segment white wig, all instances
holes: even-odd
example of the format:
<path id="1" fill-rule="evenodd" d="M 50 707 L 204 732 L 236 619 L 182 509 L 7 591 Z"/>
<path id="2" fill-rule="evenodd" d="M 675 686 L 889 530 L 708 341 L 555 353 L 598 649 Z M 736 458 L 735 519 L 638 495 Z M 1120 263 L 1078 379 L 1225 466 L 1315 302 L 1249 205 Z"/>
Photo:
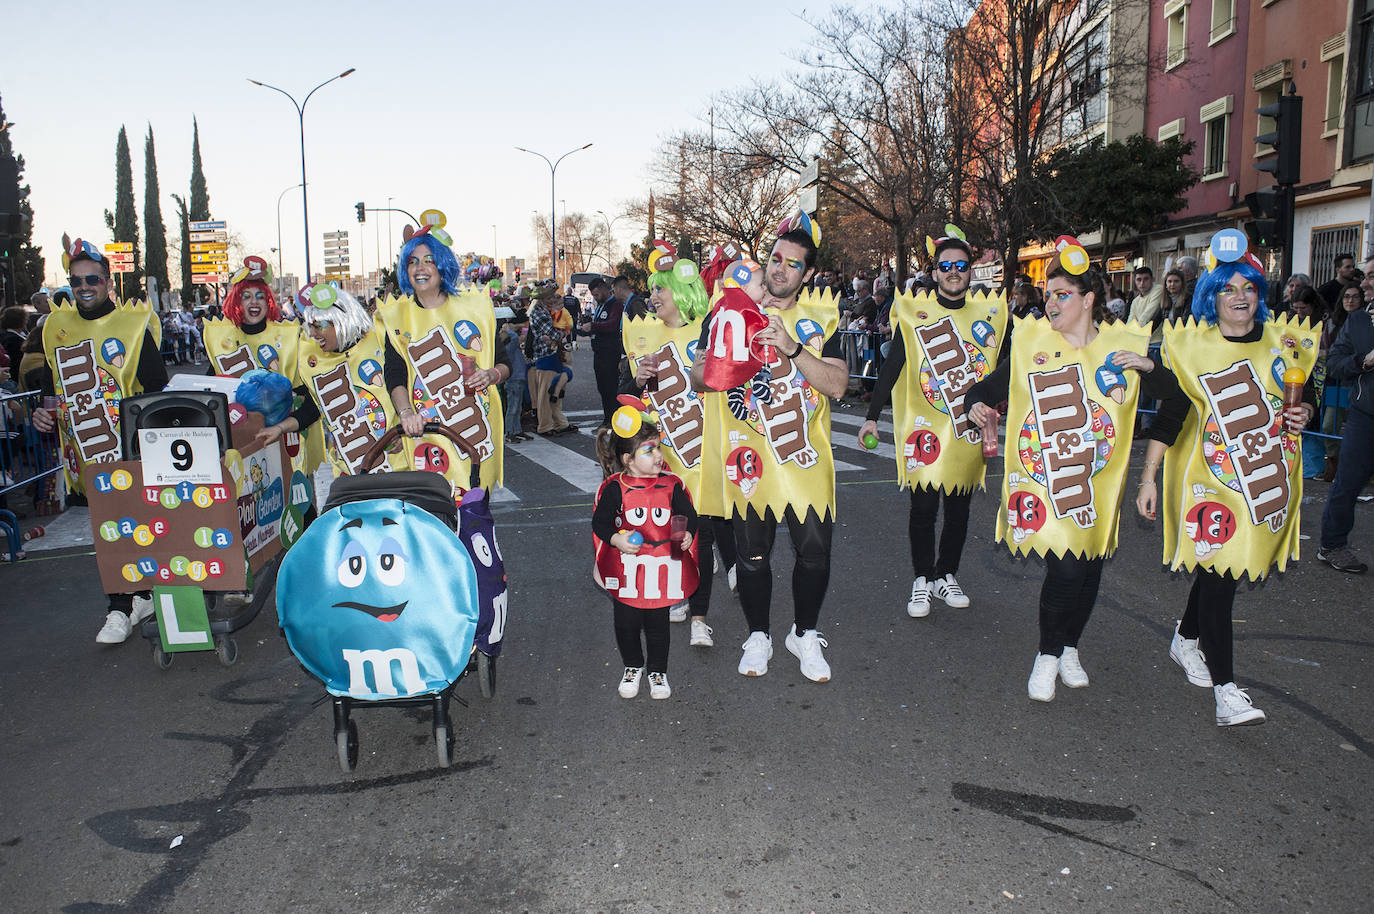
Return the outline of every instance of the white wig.
<path id="1" fill-rule="evenodd" d="M 319 305 L 313 302 L 304 308 L 304 321 L 310 326 L 320 324 L 333 326 L 337 334 L 339 351 L 346 351 L 358 343 L 374 326 L 374 318 L 359 301 L 344 289 L 334 289 L 333 301 L 329 304 Z"/>

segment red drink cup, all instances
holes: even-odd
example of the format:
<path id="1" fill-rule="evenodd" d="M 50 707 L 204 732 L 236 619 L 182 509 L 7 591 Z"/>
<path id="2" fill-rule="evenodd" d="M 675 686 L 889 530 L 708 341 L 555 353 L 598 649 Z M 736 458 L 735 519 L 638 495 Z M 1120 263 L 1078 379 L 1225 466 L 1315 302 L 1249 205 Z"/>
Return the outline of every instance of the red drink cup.
<path id="1" fill-rule="evenodd" d="M 672 515 L 670 519 L 670 538 L 680 547 L 682 547 L 687 537 L 688 523 L 688 519 L 683 515 Z"/>
<path id="2" fill-rule="evenodd" d="M 998 417 L 996 412 L 990 409 L 981 429 L 982 447 L 982 452 L 985 458 L 997 457 L 998 451 L 997 426 Z"/>

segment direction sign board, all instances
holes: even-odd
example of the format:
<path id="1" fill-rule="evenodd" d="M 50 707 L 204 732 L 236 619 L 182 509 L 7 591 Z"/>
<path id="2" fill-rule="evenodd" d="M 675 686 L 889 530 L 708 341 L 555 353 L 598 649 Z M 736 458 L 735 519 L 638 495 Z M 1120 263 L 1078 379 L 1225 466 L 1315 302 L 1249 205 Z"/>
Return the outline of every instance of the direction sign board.
<path id="1" fill-rule="evenodd" d="M 227 252 L 227 243 L 221 242 L 194 242 L 189 245 L 192 252 L 211 252 L 222 251 Z"/>
<path id="2" fill-rule="evenodd" d="M 223 264 L 227 264 L 227 257 L 220 253 L 198 253 L 194 252 L 190 254 L 192 263 L 200 263 Z"/>
<path id="3" fill-rule="evenodd" d="M 107 254 L 116 253 L 132 253 L 133 249 L 133 244 L 129 242 L 117 243 L 108 243 L 104 245 L 104 250 Z"/>
<path id="4" fill-rule="evenodd" d="M 194 284 L 213 284 L 228 281 L 228 273 L 193 273 L 192 280 Z"/>
<path id="5" fill-rule="evenodd" d="M 111 252 L 106 255 L 106 259 L 111 265 L 118 264 L 133 264 L 133 253 Z"/>
<path id="6" fill-rule="evenodd" d="M 217 221 L 194 221 L 189 223 L 189 230 L 193 232 L 212 231 L 223 231 L 227 229 L 227 223 L 222 220 Z"/>
<path id="7" fill-rule="evenodd" d="M 345 229 L 340 231 L 328 232 L 323 233 L 323 236 L 326 242 L 335 241 L 346 241 L 348 238 L 348 233 Z"/>
<path id="8" fill-rule="evenodd" d="M 194 243 L 199 242 L 227 242 L 227 231 L 208 231 L 206 232 L 192 232 L 190 235 L 190 241 Z"/>
<path id="9" fill-rule="evenodd" d="M 110 270 L 111 274 L 117 274 L 132 273 L 134 269 L 132 263 L 117 263 L 110 262 Z"/>

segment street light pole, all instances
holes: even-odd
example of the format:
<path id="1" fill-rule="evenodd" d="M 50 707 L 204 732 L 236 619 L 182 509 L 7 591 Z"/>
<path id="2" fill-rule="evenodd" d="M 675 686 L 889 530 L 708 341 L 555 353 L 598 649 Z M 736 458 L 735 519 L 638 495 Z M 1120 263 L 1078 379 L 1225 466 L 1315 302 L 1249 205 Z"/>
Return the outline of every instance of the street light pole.
<path id="1" fill-rule="evenodd" d="M 389 252 L 396 257 L 396 251 L 393 244 L 392 225 L 391 204 L 394 197 L 389 196 L 387 199 L 388 217 L 388 242 Z"/>
<path id="2" fill-rule="evenodd" d="M 304 227 L 306 272 L 305 283 L 311 282 L 310 253 L 310 246 L 308 222 L 308 204 L 303 116 L 305 107 L 313 94 L 327 84 L 352 74 L 356 68 L 351 68 L 323 82 L 312 89 L 305 97 L 304 101 L 297 103 L 294 97 L 283 89 L 249 78 L 249 82 L 260 87 L 272 89 L 286 96 L 292 103 L 298 113 L 302 179 L 301 183 Z"/>
<path id="3" fill-rule="evenodd" d="M 550 165 L 551 173 L 551 223 L 550 227 L 551 235 L 551 271 L 556 284 L 557 280 L 556 207 L 556 170 L 559 163 L 565 158 L 575 152 L 584 150 L 591 147 L 594 143 L 590 142 L 585 145 L 568 151 L 553 161 L 541 153 L 519 146 L 513 147 L 520 151 L 537 156 Z"/>
<path id="4" fill-rule="evenodd" d="M 278 270 L 278 281 L 280 286 L 284 273 L 282 257 L 281 207 L 281 203 L 284 195 L 297 187 L 303 187 L 303 184 L 298 183 L 283 190 L 279 195 L 277 203 L 277 237 L 278 243 L 277 250 L 279 263 Z"/>

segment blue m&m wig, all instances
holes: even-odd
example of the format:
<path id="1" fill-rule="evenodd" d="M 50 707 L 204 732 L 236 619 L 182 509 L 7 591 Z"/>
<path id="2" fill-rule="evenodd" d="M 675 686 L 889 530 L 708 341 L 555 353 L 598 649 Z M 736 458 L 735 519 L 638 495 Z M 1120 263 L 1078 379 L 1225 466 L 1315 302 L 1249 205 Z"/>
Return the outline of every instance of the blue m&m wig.
<path id="1" fill-rule="evenodd" d="M 458 282 L 462 279 L 462 271 L 459 262 L 449 247 L 438 240 L 429 231 L 413 235 L 403 246 L 400 252 L 397 264 L 397 281 L 402 292 L 407 295 L 414 295 L 414 290 L 408 275 L 407 264 L 414 250 L 420 245 L 425 245 L 431 253 L 440 276 L 441 289 L 447 295 L 455 294 Z"/>
<path id="2" fill-rule="evenodd" d="M 1192 302 L 1192 313 L 1195 318 L 1210 325 L 1217 324 L 1216 298 L 1225 285 L 1237 274 L 1253 283 L 1258 291 L 1258 305 L 1255 316 L 1255 323 L 1264 323 L 1269 319 L 1270 313 L 1266 304 L 1268 284 L 1262 272 L 1244 259 L 1233 262 L 1218 264 L 1216 268 L 1199 278 L 1196 284 Z"/>

